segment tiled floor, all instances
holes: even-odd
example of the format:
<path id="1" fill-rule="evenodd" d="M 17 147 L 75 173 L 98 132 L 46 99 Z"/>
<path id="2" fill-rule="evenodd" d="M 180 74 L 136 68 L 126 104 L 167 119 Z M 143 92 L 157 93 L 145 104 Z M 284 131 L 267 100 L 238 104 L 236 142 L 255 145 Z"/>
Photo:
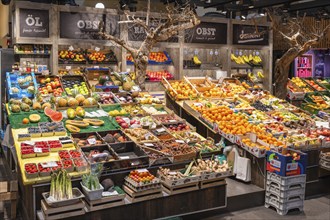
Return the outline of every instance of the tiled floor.
<path id="1" fill-rule="evenodd" d="M 265 208 L 264 206 L 257 207 L 219 215 L 203 219 L 206 220 L 263 220 L 320 220 L 330 220 L 330 195 L 324 196 L 312 199 L 305 200 L 304 207 L 304 212 L 289 212 L 289 214 L 285 216 L 281 216 L 277 214 L 275 210 Z"/>

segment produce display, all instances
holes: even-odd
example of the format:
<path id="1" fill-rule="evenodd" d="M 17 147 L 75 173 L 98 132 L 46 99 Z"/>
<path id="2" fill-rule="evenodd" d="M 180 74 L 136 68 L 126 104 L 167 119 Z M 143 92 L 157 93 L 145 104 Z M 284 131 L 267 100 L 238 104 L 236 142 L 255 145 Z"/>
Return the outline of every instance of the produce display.
<path id="1" fill-rule="evenodd" d="M 89 63 L 97 64 L 108 63 L 110 64 L 117 63 L 117 58 L 113 51 L 111 50 L 109 51 L 91 51 L 87 53 L 87 59 Z"/>
<path id="2" fill-rule="evenodd" d="M 326 91 L 326 89 L 319 85 L 315 82 L 313 81 L 315 80 L 311 80 L 305 79 L 305 82 L 315 89 L 317 91 Z"/>
<path id="3" fill-rule="evenodd" d="M 70 96 L 75 96 L 79 94 L 86 96 L 89 94 L 89 89 L 86 83 L 83 79 L 82 77 L 78 77 L 74 78 L 70 77 L 71 78 L 64 78 L 63 76 L 62 81 L 62 85 L 65 92 Z"/>
<path id="4" fill-rule="evenodd" d="M 82 51 L 74 51 L 64 50 L 60 50 L 58 55 L 59 61 L 59 63 L 71 64 L 76 63 L 82 63 L 86 62 L 85 53 Z"/>
<path id="5" fill-rule="evenodd" d="M 173 79 L 173 75 L 169 72 L 166 70 L 162 70 L 164 71 L 147 71 L 147 80 L 154 81 L 160 81 L 164 78 L 170 80 L 168 79 Z"/>
<path id="6" fill-rule="evenodd" d="M 44 95 L 52 94 L 55 96 L 61 96 L 63 91 L 62 86 L 62 85 L 59 78 L 57 77 L 52 78 L 48 77 L 46 78 L 39 78 L 40 80 L 36 83 L 39 83 L 38 89 L 41 94 Z"/>
<path id="7" fill-rule="evenodd" d="M 168 89 L 171 96 L 176 98 L 179 99 L 189 99 L 189 97 L 196 98 L 197 96 L 197 90 L 194 89 L 191 85 L 184 81 L 173 81 L 175 82 L 170 82 L 168 88 L 166 89 Z"/>
<path id="8" fill-rule="evenodd" d="M 47 200 L 52 201 L 59 201 L 71 199 L 73 198 L 72 186 L 71 179 L 66 170 L 62 169 L 56 173 L 52 174 L 51 179 L 51 184 L 50 189 L 49 196 L 47 199 Z"/>
<path id="9" fill-rule="evenodd" d="M 134 141 L 139 143 L 140 142 L 153 142 L 158 141 L 157 137 L 156 137 L 149 131 L 145 129 L 137 128 L 133 128 L 135 129 L 125 129 L 124 131 L 127 135 L 128 136 Z"/>

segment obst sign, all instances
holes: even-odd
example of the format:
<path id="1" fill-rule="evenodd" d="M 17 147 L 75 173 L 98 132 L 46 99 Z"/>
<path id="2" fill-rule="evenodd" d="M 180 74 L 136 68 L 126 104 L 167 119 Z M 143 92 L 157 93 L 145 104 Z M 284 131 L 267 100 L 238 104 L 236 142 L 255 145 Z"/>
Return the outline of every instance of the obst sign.
<path id="1" fill-rule="evenodd" d="M 47 10 L 24 9 L 20 9 L 19 14 L 20 14 L 19 19 L 19 27 L 20 37 L 24 37 L 43 38 L 49 38 L 49 11 Z"/>
<path id="2" fill-rule="evenodd" d="M 227 24 L 220 23 L 202 22 L 201 23 L 201 24 L 191 29 L 186 30 L 185 33 L 185 43 L 195 43 L 214 44 L 226 44 L 227 42 Z"/>

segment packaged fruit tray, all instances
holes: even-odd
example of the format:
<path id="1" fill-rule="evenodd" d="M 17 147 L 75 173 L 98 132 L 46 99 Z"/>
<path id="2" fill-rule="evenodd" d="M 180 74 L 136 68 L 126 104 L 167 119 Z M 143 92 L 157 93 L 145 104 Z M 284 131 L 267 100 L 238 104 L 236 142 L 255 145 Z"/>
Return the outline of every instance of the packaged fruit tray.
<path id="1" fill-rule="evenodd" d="M 84 76 L 74 76 L 66 75 L 61 77 L 61 81 L 63 89 L 63 91 L 65 91 L 68 96 L 74 96 L 78 94 L 81 94 L 89 97 L 91 93 L 91 89 L 89 84 Z"/>
<path id="2" fill-rule="evenodd" d="M 87 52 L 86 56 L 89 64 L 117 64 L 118 62 L 117 58 L 115 54 L 112 50 L 103 50 L 99 51 L 91 50 L 87 50 Z"/>
<path id="3" fill-rule="evenodd" d="M 9 101 L 11 98 L 20 99 L 24 97 L 33 98 L 36 91 L 37 87 L 36 79 L 34 73 L 21 75 L 15 73 L 11 73 L 7 72 L 6 74 L 7 88 L 7 97 Z"/>
<path id="4" fill-rule="evenodd" d="M 109 145 L 98 145 L 96 146 L 86 147 L 81 149 L 83 153 L 84 157 L 85 157 L 89 164 L 93 164 L 102 163 L 105 171 L 109 169 L 110 171 L 112 168 L 111 162 L 118 160 L 118 156 Z"/>
<path id="5" fill-rule="evenodd" d="M 140 128 L 136 128 L 134 129 L 125 129 L 124 131 L 127 136 L 132 140 L 137 143 L 138 143 L 156 142 L 160 140 L 149 131 L 145 129 Z"/>
<path id="6" fill-rule="evenodd" d="M 174 186 L 178 186 L 183 185 L 190 183 L 195 183 L 199 182 L 201 177 L 198 175 L 196 175 L 184 176 L 182 170 L 172 170 L 161 168 L 157 171 L 157 175 L 161 182 L 163 184 L 170 187 Z"/>

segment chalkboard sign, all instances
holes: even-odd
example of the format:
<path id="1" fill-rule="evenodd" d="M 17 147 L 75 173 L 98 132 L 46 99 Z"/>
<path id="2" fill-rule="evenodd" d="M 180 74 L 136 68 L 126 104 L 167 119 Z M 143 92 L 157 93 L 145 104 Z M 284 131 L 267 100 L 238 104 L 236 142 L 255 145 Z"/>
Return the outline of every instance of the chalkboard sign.
<path id="1" fill-rule="evenodd" d="M 60 38 L 77 39 L 92 39 L 99 40 L 102 38 L 98 35 L 100 22 L 104 22 L 105 26 L 105 31 L 110 34 L 114 36 L 118 35 L 118 16 L 102 14 L 88 13 L 80 13 L 64 12 L 60 12 Z"/>
<path id="2" fill-rule="evenodd" d="M 20 9 L 19 23 L 20 37 L 24 37 L 43 38 L 49 38 L 49 11 L 47 10 L 25 9 Z"/>
<path id="3" fill-rule="evenodd" d="M 140 25 L 134 24 L 132 23 L 128 23 L 128 40 L 131 41 L 144 41 L 146 37 L 145 29 Z M 157 19 L 150 19 L 149 22 L 149 27 L 152 29 L 157 27 L 162 23 L 166 22 L 165 18 L 161 20 Z M 178 42 L 178 37 L 176 36 L 174 36 L 165 41 L 168 42 L 174 42 L 174 43 Z M 141 20 L 145 20 L 145 18 L 140 18 Z"/>
<path id="4" fill-rule="evenodd" d="M 193 43 L 212 44 L 226 44 L 227 42 L 227 24 L 222 23 L 202 22 L 199 25 L 191 29 L 185 30 L 185 43 Z"/>
<path id="5" fill-rule="evenodd" d="M 267 26 L 257 26 L 257 28 L 253 25 L 242 25 L 234 24 L 233 29 L 233 44 L 246 45 L 268 45 L 269 43 L 269 31 Z"/>

